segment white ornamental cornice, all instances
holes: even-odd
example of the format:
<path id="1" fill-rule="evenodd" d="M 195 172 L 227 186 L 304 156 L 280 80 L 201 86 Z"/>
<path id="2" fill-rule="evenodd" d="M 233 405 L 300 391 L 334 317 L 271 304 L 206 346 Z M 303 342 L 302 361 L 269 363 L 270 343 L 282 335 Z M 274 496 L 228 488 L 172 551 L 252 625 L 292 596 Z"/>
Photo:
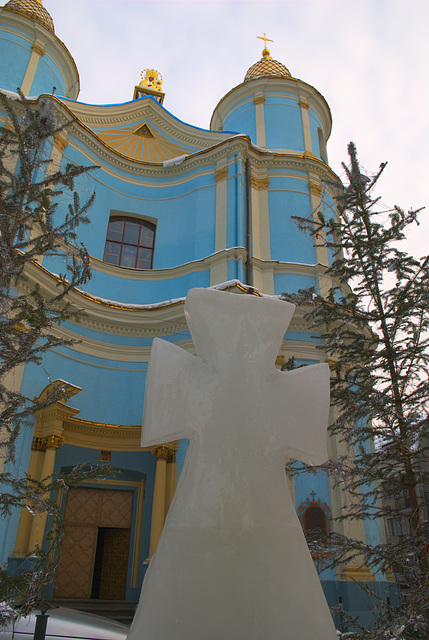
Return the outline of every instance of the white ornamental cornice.
<path id="1" fill-rule="evenodd" d="M 94 297 L 73 289 L 66 299 L 76 311 L 82 311 L 83 315 L 78 320 L 78 325 L 108 334 L 132 337 L 160 337 L 189 331 L 184 314 L 184 306 L 185 298 L 171 300 L 152 305 L 124 305 Z M 27 278 L 20 285 L 21 290 L 30 290 L 33 283 L 37 282 L 45 293 L 50 296 L 55 295 L 58 281 L 54 275 L 36 263 L 29 263 L 25 274 Z M 148 351 L 146 347 L 135 349 L 135 355 L 131 356 L 131 350 L 124 348 L 121 354 L 121 346 L 99 342 L 102 349 L 101 356 L 121 361 L 147 362 Z M 312 333 L 314 330 L 306 317 L 311 308 L 307 304 L 297 308 L 290 324 L 289 331 Z M 76 350 L 97 356 L 97 340 L 86 338 L 60 327 L 57 332 L 61 337 L 82 340 L 82 346 Z M 248 288 L 237 281 L 230 281 L 217 286 L 216 288 L 242 293 Z M 188 337 L 180 342 L 181 346 L 189 352 L 193 352 L 192 342 Z M 300 265 L 308 275 L 306 269 L 315 269 L 310 265 Z M 254 289 L 255 295 L 260 295 L 258 291 Z"/>
<path id="2" fill-rule="evenodd" d="M 74 344 L 70 347 L 74 352 L 84 354 L 98 359 L 102 359 L 110 361 L 128 363 L 148 363 L 151 350 L 151 345 L 145 346 L 129 346 L 122 344 L 115 344 L 111 342 L 104 342 L 99 339 L 90 338 L 64 327 L 56 327 L 55 332 L 57 336 L 65 340 L 71 340 Z M 196 353 L 192 340 L 189 338 L 182 340 L 176 341 L 175 344 L 192 354 Z M 156 329 L 151 329 L 150 335 L 144 336 L 149 338 L 160 337 L 164 337 L 171 334 L 164 331 L 156 331 Z M 181 332 L 188 329 L 182 325 L 180 327 Z M 113 335 L 111 331 L 109 335 Z"/>
<path id="3" fill-rule="evenodd" d="M 189 330 L 184 315 L 184 306 L 185 298 L 169 300 L 159 303 L 142 305 L 134 304 L 128 304 L 100 298 L 74 288 L 68 294 L 67 301 L 75 311 L 83 312 L 78 321 L 79 325 L 101 332 L 131 337 L 153 337 L 174 334 Z M 58 280 L 56 276 L 37 263 L 31 263 L 26 266 L 25 274 L 26 278 L 21 281 L 19 286 L 20 292 L 30 292 L 36 282 L 48 297 L 54 297 L 58 292 L 57 288 Z M 221 284 L 216 287 L 227 290 L 245 291 L 246 287 L 234 281 Z"/>
<path id="4" fill-rule="evenodd" d="M 63 102 L 56 100 L 59 107 L 58 112 L 61 125 L 70 122 L 67 132 L 69 136 L 69 144 L 73 147 L 77 148 L 95 165 L 101 165 L 102 169 L 108 173 L 114 173 L 120 180 L 142 184 L 142 178 L 167 180 L 173 177 L 185 177 L 196 169 L 203 170 L 223 159 L 235 156 L 235 161 L 249 158 L 254 166 L 266 169 L 275 168 L 287 168 L 315 174 L 323 181 L 332 181 L 340 183 L 338 176 L 323 161 L 293 152 L 273 151 L 261 149 L 252 144 L 249 137 L 245 135 L 234 135 L 208 148 L 190 154 L 179 164 L 173 164 L 151 163 L 128 158 L 108 146 L 89 128 L 83 123 L 79 121 Z M 126 177 L 119 173 L 115 174 L 115 168 L 121 172 L 129 173 Z M 30 101 L 36 105 L 43 96 L 39 96 L 38 100 Z M 189 175 L 189 180 L 194 177 Z M 78 147 L 76 143 L 83 145 Z"/>
<path id="5" fill-rule="evenodd" d="M 322 182 L 337 182 L 341 184 L 338 176 L 323 161 L 292 152 L 262 152 L 252 146 L 249 139 L 245 136 L 235 136 L 208 149 L 190 154 L 181 164 L 164 166 L 161 164 L 147 163 L 130 159 L 111 149 L 90 131 L 72 125 L 74 131 L 69 130 L 71 146 L 77 146 L 73 142 L 73 138 L 88 149 L 93 155 L 87 154 L 81 146 L 77 147 L 94 165 L 101 164 L 104 172 L 111 173 L 121 180 L 141 185 L 153 186 L 152 180 L 162 180 L 169 181 L 173 178 L 185 180 L 192 180 L 196 178 L 195 170 L 204 171 L 212 171 L 213 165 L 222 160 L 226 159 L 229 164 L 249 158 L 253 167 L 259 170 L 279 169 L 300 171 L 306 174 L 314 173 Z M 115 169 L 130 174 L 126 178 L 120 173 L 115 172 Z"/>
<path id="6" fill-rule="evenodd" d="M 229 260 L 244 260 L 247 256 L 245 247 L 233 247 L 233 248 L 221 250 L 202 259 L 189 262 L 169 268 L 159 269 L 152 269 L 138 270 L 110 264 L 103 261 L 95 257 L 91 257 L 91 268 L 96 271 L 110 276 L 137 281 L 163 281 L 168 279 L 177 278 L 205 270 L 209 270 L 214 266 Z"/>
<path id="7" fill-rule="evenodd" d="M 319 362 L 326 362 L 326 354 L 322 351 L 317 343 L 304 341 L 304 340 L 296 341 L 298 340 L 288 340 L 286 337 L 283 341 L 279 352 L 289 358 L 293 356 L 296 359 L 307 359 Z"/>
<path id="8" fill-rule="evenodd" d="M 189 146 L 204 149 L 228 138 L 231 134 L 215 131 L 205 130 L 191 125 L 177 119 L 164 108 L 151 98 L 147 98 L 116 105 L 88 105 L 76 102 L 72 104 L 62 100 L 63 105 L 82 123 L 91 129 L 98 128 L 107 128 L 122 127 L 128 125 L 137 124 L 149 119 L 152 124 L 157 126 L 164 135 L 168 135 L 175 141 L 179 141 Z"/>
<path id="9" fill-rule="evenodd" d="M 311 264 L 288 262 L 282 262 L 275 260 L 266 260 L 254 257 L 250 257 L 250 264 L 257 267 L 259 271 L 265 271 L 272 272 L 276 275 L 282 274 L 295 275 L 310 277 L 316 277 L 320 274 L 319 265 Z"/>

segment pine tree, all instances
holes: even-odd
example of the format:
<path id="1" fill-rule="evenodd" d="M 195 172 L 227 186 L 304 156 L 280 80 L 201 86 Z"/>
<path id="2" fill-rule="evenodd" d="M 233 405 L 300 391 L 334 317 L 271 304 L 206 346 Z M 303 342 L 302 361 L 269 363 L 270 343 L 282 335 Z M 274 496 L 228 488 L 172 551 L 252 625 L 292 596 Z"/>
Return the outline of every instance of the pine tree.
<path id="1" fill-rule="evenodd" d="M 424 487 L 428 487 L 429 377 L 429 256 L 418 259 L 399 249 L 410 225 L 418 224 L 419 210 L 406 212 L 397 206 L 387 210 L 372 193 L 385 167 L 384 163 L 374 175 L 366 175 L 361 171 L 354 144 L 350 143 L 348 149 L 350 165 L 343 164 L 347 185 L 333 184 L 339 218 L 325 219 L 321 211 L 308 218 L 294 217 L 298 226 L 328 248 L 333 260 L 325 274 L 331 278 L 332 288 L 325 298 L 312 291 L 301 291 L 296 295 L 282 295 L 285 299 L 307 305 L 309 321 L 323 340 L 323 349 L 332 363 L 331 398 L 337 417 L 330 429 L 332 434 L 347 446 L 347 455 L 325 466 L 351 498 L 339 519 L 379 520 L 382 528 L 388 517 L 405 524 L 399 544 L 384 543 L 374 546 L 333 533 L 327 540 L 317 536 L 310 541 L 330 566 L 359 560 L 375 571 L 393 571 L 400 587 L 400 606 L 394 608 L 373 596 L 378 615 L 372 630 L 353 624 L 345 637 L 415 640 L 429 637 L 429 576 L 428 567 L 429 531 Z"/>
<path id="2" fill-rule="evenodd" d="M 23 95 L 0 93 L 0 109 L 6 117 L 6 125 L 0 127 L 0 451 L 1 473 L 0 516 L 4 518 L 24 506 L 34 516 L 40 512 L 47 513 L 51 522 L 48 548 L 32 550 L 31 555 L 37 559 L 34 569 L 12 577 L 4 566 L 0 566 L 0 603 L 20 602 L 22 614 L 30 610 L 53 578 L 52 559 L 62 536 L 62 525 L 59 509 L 50 495 L 59 488 L 67 488 L 89 478 L 105 473 L 105 469 L 91 469 L 86 464 L 75 468 L 70 474 L 48 477 L 39 482 L 26 475 L 16 475 L 16 444 L 23 430 L 33 425 L 35 412 L 66 398 L 66 384 L 51 385 L 51 391 L 41 400 L 30 398 L 11 388 L 8 382 L 19 367 L 30 363 L 38 365 L 40 374 L 46 379 L 46 385 L 51 382 L 43 367 L 43 357 L 50 348 L 72 343 L 57 335 L 56 327 L 66 320 L 77 317 L 79 313 L 66 300 L 71 289 L 83 285 L 90 278 L 90 264 L 88 252 L 77 240 L 76 230 L 79 224 L 88 222 L 86 214 L 94 199 L 93 193 L 83 205 L 74 189 L 74 181 L 91 168 L 67 164 L 64 168 L 54 169 L 49 157 L 53 137 L 61 132 L 64 127 L 57 127 L 54 100 L 48 97 L 41 99 L 38 105 L 30 105 Z M 55 276 L 55 285 L 49 292 L 37 283 L 34 272 L 41 271 L 40 261 L 48 257 L 61 259 L 65 272 Z M 0 623 L 16 616 L 16 612 L 6 606 L 0 610 Z M 68 195 L 71 201 L 68 207 L 60 206 L 61 198 Z"/>

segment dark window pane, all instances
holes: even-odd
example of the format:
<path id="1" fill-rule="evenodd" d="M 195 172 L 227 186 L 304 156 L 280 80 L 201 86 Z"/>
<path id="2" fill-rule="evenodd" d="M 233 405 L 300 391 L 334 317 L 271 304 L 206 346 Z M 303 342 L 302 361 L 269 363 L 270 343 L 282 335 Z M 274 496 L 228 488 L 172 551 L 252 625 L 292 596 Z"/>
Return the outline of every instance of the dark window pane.
<path id="1" fill-rule="evenodd" d="M 326 519 L 324 511 L 318 507 L 309 507 L 305 512 L 304 518 L 305 522 L 305 530 L 314 529 L 321 529 L 326 533 Z"/>
<path id="2" fill-rule="evenodd" d="M 153 227 L 149 227 L 145 225 L 142 225 L 139 244 L 141 246 L 149 247 L 153 247 L 154 233 L 154 229 Z"/>
<path id="3" fill-rule="evenodd" d="M 114 219 L 110 221 L 108 230 L 107 239 L 119 242 L 123 241 L 122 240 L 122 236 L 124 223 L 124 219 Z"/>
<path id="4" fill-rule="evenodd" d="M 120 253 L 121 245 L 117 243 L 106 241 L 105 255 L 104 260 L 109 263 L 119 265 L 119 257 Z"/>
<path id="5" fill-rule="evenodd" d="M 122 250 L 120 265 L 122 266 L 135 268 L 136 264 L 137 247 L 127 245 L 123 245 Z"/>
<path id="6" fill-rule="evenodd" d="M 137 268 L 142 269 L 150 269 L 152 265 L 152 249 L 140 248 L 139 250 L 138 257 Z"/>
<path id="7" fill-rule="evenodd" d="M 140 226 L 140 222 L 130 221 L 132 220 L 127 220 L 126 223 L 123 241 L 130 244 L 138 245 Z"/>

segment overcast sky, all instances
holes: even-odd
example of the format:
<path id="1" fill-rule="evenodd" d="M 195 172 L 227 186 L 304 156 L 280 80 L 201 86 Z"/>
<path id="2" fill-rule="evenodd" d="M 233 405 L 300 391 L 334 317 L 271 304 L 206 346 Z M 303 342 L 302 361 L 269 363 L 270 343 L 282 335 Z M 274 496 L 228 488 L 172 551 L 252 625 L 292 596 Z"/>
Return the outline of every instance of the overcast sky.
<path id="1" fill-rule="evenodd" d="M 74 58 L 80 73 L 81 86 L 80 101 L 99 104 L 118 103 L 130 100 L 143 68 L 155 68 L 163 74 L 165 97 L 164 106 L 177 117 L 193 125 L 208 128 L 212 112 L 220 98 L 242 81 L 248 68 L 261 57 L 263 43 L 255 37 L 265 33 L 275 42 L 268 44 L 273 58 L 284 63 L 294 76 L 316 87 L 326 98 L 333 116 L 333 130 L 328 144 L 329 162 L 335 173 L 342 175 L 341 162 L 345 160 L 347 142 L 355 140 L 362 164 L 367 171 L 376 171 L 381 161 L 389 161 L 377 193 L 388 206 L 398 204 L 406 209 L 427 206 L 420 216 L 422 224 L 410 235 L 410 249 L 419 257 L 429 252 L 429 178 L 425 160 L 429 141 L 429 0 L 240 0 L 149 1 L 145 0 L 42 0 L 54 21 L 57 36 L 63 41 Z"/>

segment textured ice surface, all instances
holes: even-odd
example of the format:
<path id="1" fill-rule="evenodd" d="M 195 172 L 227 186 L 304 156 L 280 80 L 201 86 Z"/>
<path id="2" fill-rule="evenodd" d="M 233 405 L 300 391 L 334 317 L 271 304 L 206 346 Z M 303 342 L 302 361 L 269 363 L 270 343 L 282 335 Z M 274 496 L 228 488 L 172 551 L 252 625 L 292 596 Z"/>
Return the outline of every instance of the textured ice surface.
<path id="1" fill-rule="evenodd" d="M 138 608 L 128 640 L 334 640 L 336 634 L 314 565 L 288 492 L 284 466 L 285 456 L 291 456 L 308 463 L 319 464 L 326 460 L 326 433 L 329 405 L 329 369 L 327 364 L 316 365 L 289 372 L 280 372 L 274 365 L 281 341 L 294 311 L 293 305 L 272 298 L 233 294 L 214 290 L 194 289 L 187 296 L 185 312 L 198 357 L 194 357 L 173 344 L 158 339 L 154 341 L 147 380 L 142 446 L 148 446 L 184 437 L 191 441 L 181 477 L 158 547 L 147 572 Z"/>

